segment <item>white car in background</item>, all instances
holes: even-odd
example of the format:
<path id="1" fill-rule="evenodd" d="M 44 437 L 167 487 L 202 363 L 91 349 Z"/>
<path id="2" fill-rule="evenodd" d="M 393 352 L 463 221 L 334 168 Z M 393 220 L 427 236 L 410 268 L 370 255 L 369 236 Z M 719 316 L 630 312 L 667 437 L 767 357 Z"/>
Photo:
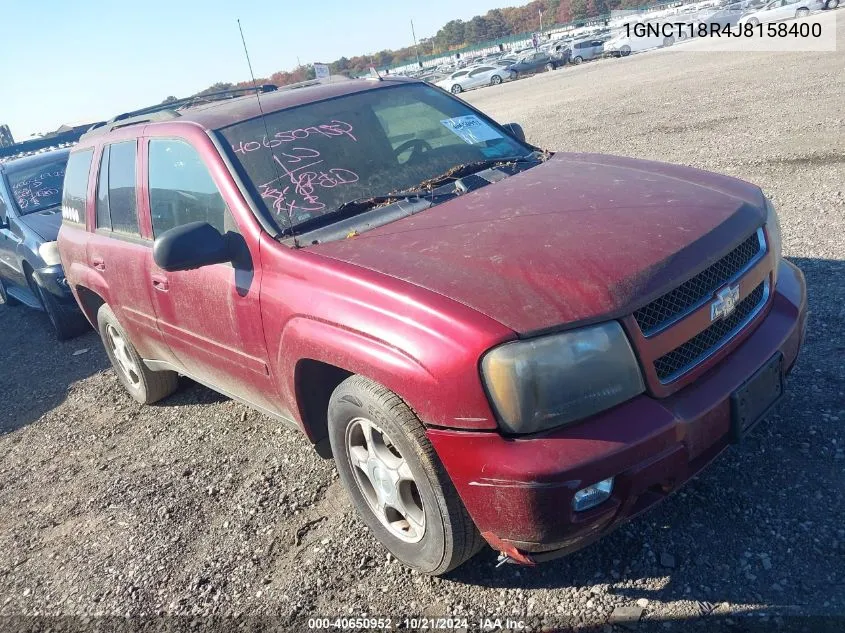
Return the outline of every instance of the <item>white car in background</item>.
<path id="1" fill-rule="evenodd" d="M 813 11 L 818 11 L 825 8 L 825 0 L 772 0 L 761 8 L 744 16 L 739 20 L 738 24 L 741 25 L 748 23 L 753 25 L 793 18 L 808 16 Z"/>
<path id="2" fill-rule="evenodd" d="M 604 44 L 603 51 L 604 55 L 620 56 L 624 57 L 629 55 L 633 52 L 638 52 L 663 46 L 671 46 L 675 41 L 676 37 L 651 34 L 647 33 L 642 36 L 636 36 L 632 25 L 630 36 L 626 35 L 625 29 Z"/>
<path id="3" fill-rule="evenodd" d="M 482 65 L 463 69 L 453 73 L 435 84 L 449 91 L 453 94 L 459 94 L 466 90 L 491 85 L 497 85 L 516 78 L 516 74 L 506 68 L 497 67 L 492 65 Z"/>

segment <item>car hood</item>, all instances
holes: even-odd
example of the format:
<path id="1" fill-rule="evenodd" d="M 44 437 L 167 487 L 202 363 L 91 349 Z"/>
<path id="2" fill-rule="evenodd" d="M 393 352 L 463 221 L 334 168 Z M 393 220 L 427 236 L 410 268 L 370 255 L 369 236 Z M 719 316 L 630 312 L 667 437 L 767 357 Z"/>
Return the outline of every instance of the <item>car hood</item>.
<path id="1" fill-rule="evenodd" d="M 732 178 L 684 167 L 604 155 L 559 153 L 543 164 L 421 212 L 351 238 L 307 247 L 313 252 L 387 274 L 458 301 L 523 334 L 622 316 L 652 300 L 714 262 L 765 222 L 765 202 L 759 187 Z"/>
<path id="2" fill-rule="evenodd" d="M 19 220 L 40 237 L 45 242 L 51 242 L 57 239 L 59 230 L 61 225 L 61 214 L 60 207 L 56 206 L 48 209 L 28 214 L 20 217 Z"/>

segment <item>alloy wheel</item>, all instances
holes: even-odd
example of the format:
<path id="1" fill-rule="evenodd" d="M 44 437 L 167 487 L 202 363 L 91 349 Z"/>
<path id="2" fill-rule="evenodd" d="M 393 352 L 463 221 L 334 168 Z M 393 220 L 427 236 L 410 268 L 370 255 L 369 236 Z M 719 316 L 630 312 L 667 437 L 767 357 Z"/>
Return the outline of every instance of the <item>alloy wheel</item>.
<path id="1" fill-rule="evenodd" d="M 355 417 L 349 424 L 346 431 L 346 452 L 357 485 L 368 505 L 382 525 L 393 535 L 407 543 L 418 543 L 425 535 L 425 514 L 420 493 L 410 466 L 397 447 L 384 432 L 368 419 Z"/>
<path id="2" fill-rule="evenodd" d="M 126 341 L 118 330 L 113 325 L 107 324 L 106 330 L 113 357 L 117 363 L 117 368 L 123 375 L 131 385 L 136 386 L 140 383 L 140 373 L 137 365 L 129 353 Z"/>

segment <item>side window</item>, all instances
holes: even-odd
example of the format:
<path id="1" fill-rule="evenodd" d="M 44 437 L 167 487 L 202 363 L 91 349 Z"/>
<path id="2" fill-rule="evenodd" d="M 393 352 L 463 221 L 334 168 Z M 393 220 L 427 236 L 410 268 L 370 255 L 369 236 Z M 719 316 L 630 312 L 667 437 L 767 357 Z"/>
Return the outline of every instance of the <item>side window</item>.
<path id="1" fill-rule="evenodd" d="M 117 232 L 140 235 L 137 214 L 136 183 L 136 141 L 132 141 L 116 143 L 109 146 L 108 175 L 108 205 L 111 219 L 112 229 Z"/>
<path id="2" fill-rule="evenodd" d="M 62 209 L 63 222 L 85 226 L 86 221 L 86 205 L 89 174 L 93 156 L 93 149 L 87 149 L 70 153 L 66 168 L 63 188 Z"/>
<path id="3" fill-rule="evenodd" d="M 98 178 L 98 183 L 96 205 L 96 228 L 105 228 L 111 230 L 112 226 L 109 207 L 108 188 L 109 184 L 108 173 L 110 146 L 106 146 L 101 157 L 100 168 Z"/>
<path id="4" fill-rule="evenodd" d="M 149 144 L 149 191 L 153 230 L 155 237 L 169 229 L 189 223 L 200 221 L 209 223 L 221 233 L 237 230 L 224 200 L 196 149 L 185 141 L 170 139 L 150 139 Z"/>

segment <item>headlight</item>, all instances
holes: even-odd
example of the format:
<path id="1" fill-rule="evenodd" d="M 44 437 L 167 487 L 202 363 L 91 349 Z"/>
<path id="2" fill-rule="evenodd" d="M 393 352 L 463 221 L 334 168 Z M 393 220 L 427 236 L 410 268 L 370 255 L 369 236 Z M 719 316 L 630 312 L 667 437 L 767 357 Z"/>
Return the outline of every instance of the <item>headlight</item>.
<path id="1" fill-rule="evenodd" d="M 39 246 L 38 251 L 39 255 L 44 262 L 48 266 L 60 265 L 61 263 L 57 243 L 56 241 L 43 243 Z"/>
<path id="2" fill-rule="evenodd" d="M 771 200 L 765 196 L 765 201 L 767 213 L 766 224 L 766 229 L 769 249 L 775 256 L 777 263 L 781 259 L 782 253 L 781 229 L 777 213 Z"/>
<path id="3" fill-rule="evenodd" d="M 616 321 L 526 341 L 507 343 L 488 352 L 482 359 L 482 374 L 493 405 L 499 417 L 500 426 L 507 432 L 520 434 L 534 432 L 573 422 L 618 404 L 644 391 L 644 384 L 634 353 L 620 325 Z"/>

